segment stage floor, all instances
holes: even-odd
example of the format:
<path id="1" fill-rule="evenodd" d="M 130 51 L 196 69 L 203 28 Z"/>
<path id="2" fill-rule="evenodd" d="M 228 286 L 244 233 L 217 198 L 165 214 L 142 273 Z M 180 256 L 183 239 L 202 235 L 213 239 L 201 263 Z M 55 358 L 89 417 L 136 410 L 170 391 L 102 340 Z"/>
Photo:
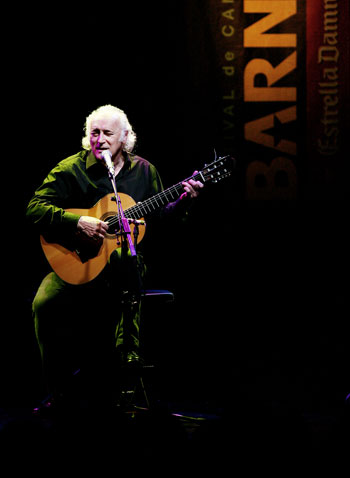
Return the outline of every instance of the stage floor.
<path id="1" fill-rule="evenodd" d="M 28 456 L 32 464 L 40 466 L 44 461 L 54 468 L 65 463 L 82 471 L 98 466 L 102 468 L 130 466 L 130 470 L 162 469 L 166 473 L 176 469 L 188 470 L 187 466 L 193 466 L 198 470 L 205 470 L 211 467 L 218 471 L 230 465 L 231 474 L 244 464 L 245 471 L 282 466 L 308 463 L 314 467 L 317 456 L 347 455 L 349 449 L 349 404 L 346 399 L 336 407 L 305 411 L 295 410 L 285 404 L 261 402 L 255 399 L 251 401 L 232 400 L 231 405 L 223 409 L 209 403 L 194 402 L 190 400 L 174 402 L 170 400 L 156 401 L 149 409 L 143 403 L 109 408 L 98 407 L 94 408 L 84 407 L 68 409 L 49 416 L 34 416 L 30 407 L 0 409 L 1 449 L 4 457 L 17 457 Z M 12 461 L 15 466 L 21 465 L 21 459 Z"/>

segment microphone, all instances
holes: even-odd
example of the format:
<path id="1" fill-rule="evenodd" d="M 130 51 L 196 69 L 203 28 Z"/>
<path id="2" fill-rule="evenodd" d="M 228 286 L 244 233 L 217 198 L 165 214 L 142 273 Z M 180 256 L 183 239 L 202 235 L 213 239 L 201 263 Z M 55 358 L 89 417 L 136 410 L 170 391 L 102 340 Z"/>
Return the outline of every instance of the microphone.
<path id="1" fill-rule="evenodd" d="M 103 150 L 101 154 L 102 157 L 110 173 L 114 175 L 114 167 L 113 163 L 111 159 L 112 156 L 110 151 L 108 150 Z"/>

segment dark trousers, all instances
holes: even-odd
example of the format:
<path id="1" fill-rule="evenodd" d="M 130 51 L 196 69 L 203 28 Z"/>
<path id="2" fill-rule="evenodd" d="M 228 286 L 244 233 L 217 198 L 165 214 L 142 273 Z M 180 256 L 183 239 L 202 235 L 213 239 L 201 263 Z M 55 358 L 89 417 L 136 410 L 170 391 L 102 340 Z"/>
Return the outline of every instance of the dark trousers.
<path id="1" fill-rule="evenodd" d="M 78 370 L 88 393 L 109 393 L 117 377 L 117 367 L 121 357 L 132 351 L 138 352 L 141 308 L 141 300 L 130 285 L 130 257 L 123 261 L 120 254 L 114 252 L 109 263 L 99 277 L 89 283 L 81 285 L 72 285 L 62 281 L 53 271 L 46 276 L 39 287 L 33 302 L 33 311 L 35 331 L 42 359 L 44 383 L 47 393 L 55 395 L 63 394 L 71 388 Z M 138 269 L 142 278 L 144 275 L 144 267 L 141 255 L 138 259 Z"/>

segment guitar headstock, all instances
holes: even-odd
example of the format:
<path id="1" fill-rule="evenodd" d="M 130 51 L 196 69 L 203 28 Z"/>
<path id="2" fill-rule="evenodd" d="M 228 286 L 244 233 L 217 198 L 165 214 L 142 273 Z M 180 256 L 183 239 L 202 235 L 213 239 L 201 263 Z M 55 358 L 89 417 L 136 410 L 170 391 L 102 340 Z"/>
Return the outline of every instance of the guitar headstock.
<path id="1" fill-rule="evenodd" d="M 236 160 L 232 157 L 228 155 L 224 157 L 220 157 L 208 165 L 206 165 L 201 172 L 201 176 L 203 177 L 206 182 L 211 182 L 216 183 L 223 179 L 224 179 L 230 176 L 235 166 Z"/>

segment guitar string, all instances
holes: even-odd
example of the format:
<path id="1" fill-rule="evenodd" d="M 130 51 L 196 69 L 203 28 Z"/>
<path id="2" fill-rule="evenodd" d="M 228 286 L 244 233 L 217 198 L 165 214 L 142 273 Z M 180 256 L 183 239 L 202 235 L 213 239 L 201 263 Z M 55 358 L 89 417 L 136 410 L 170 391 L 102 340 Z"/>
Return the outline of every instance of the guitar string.
<path id="1" fill-rule="evenodd" d="M 168 204 L 171 200 L 179 197 L 180 193 L 183 188 L 182 184 L 184 181 L 203 179 L 207 181 L 208 177 L 212 176 L 213 171 L 210 171 L 210 174 L 206 173 L 203 171 L 193 175 L 177 184 L 172 186 L 167 189 L 144 201 L 138 204 L 132 206 L 123 212 L 131 219 L 137 219 L 143 216 L 147 215 L 148 212 L 153 212 L 160 207 Z M 110 227 L 116 225 L 114 224 L 119 224 L 119 216 L 117 213 L 116 215 L 106 220 Z M 161 206 L 158 205 L 157 198 L 161 205 Z M 172 195 L 176 195 L 176 198 Z M 168 197 L 170 194 L 170 198 Z"/>
<path id="2" fill-rule="evenodd" d="M 173 198 L 178 197 L 181 190 L 183 188 L 180 182 L 179 184 L 171 187 L 166 190 L 159 193 L 155 196 L 147 199 L 139 204 L 135 204 L 123 212 L 132 219 L 136 219 L 145 215 L 149 212 L 154 212 L 158 208 L 169 203 Z M 118 214 L 106 221 L 111 227 L 118 222 Z M 170 198 L 168 197 L 170 194 Z"/>
<path id="3" fill-rule="evenodd" d="M 201 177 L 201 173 L 197 173 L 199 174 L 194 175 L 178 184 L 174 185 L 150 198 L 147 199 L 139 204 L 135 204 L 123 212 L 132 219 L 136 219 L 145 215 L 149 212 L 154 212 L 158 208 L 169 203 L 173 199 L 177 199 L 183 189 L 182 183 L 191 179 L 197 180 L 195 178 Z M 107 220 L 108 226 L 112 226 L 118 223 L 118 214 Z M 161 204 L 161 206 L 158 205 L 157 198 Z M 168 197 L 170 194 L 170 198 Z"/>

